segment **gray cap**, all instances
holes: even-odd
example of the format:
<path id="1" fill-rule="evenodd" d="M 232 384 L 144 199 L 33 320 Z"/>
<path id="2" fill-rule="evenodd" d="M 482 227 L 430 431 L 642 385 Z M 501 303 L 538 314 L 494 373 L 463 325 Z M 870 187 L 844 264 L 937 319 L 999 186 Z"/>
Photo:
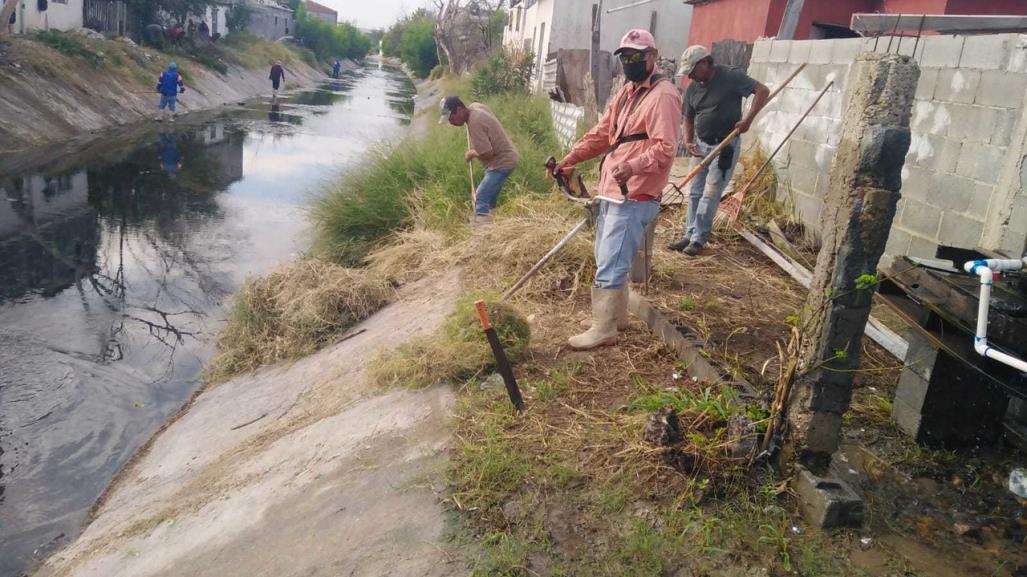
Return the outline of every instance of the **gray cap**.
<path id="1" fill-rule="evenodd" d="M 689 47 L 682 53 L 678 67 L 678 73 L 682 76 L 686 76 L 691 73 L 696 65 L 705 58 L 710 55 L 709 51 L 703 45 L 694 45 Z"/>

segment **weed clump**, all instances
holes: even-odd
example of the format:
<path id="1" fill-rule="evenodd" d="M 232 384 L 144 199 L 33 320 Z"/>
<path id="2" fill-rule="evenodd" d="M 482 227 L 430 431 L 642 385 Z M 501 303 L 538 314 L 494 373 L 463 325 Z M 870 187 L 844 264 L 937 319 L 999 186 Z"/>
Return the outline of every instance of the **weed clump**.
<path id="1" fill-rule="evenodd" d="M 216 356 L 207 369 L 208 382 L 217 382 L 239 373 L 281 360 L 292 359 L 311 353 L 330 343 L 348 329 L 371 315 L 385 305 L 393 295 L 393 286 L 382 278 L 322 261 L 305 260 L 284 267 L 266 277 L 248 280 L 233 300 L 227 325 L 218 339 Z"/>
<path id="2" fill-rule="evenodd" d="M 421 337 L 401 345 L 394 350 L 381 353 L 369 365 L 369 377 L 371 382 L 379 386 L 401 385 L 411 387 L 423 387 L 445 382 L 458 382 L 477 376 L 494 368 L 495 361 L 476 314 L 472 298 L 458 300 L 456 311 L 436 334 Z M 528 351 L 531 333 L 527 320 L 512 306 L 487 298 L 490 322 L 496 330 L 508 358 L 515 363 L 523 359 Z"/>

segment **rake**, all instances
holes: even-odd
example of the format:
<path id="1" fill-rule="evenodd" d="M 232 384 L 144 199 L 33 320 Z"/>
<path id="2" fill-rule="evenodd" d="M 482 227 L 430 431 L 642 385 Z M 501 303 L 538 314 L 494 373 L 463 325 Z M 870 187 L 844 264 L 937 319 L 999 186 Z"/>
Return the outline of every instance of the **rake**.
<path id="1" fill-rule="evenodd" d="M 714 218 L 714 226 L 719 228 L 736 222 L 747 193 L 753 184 L 767 168 L 773 159 L 812 111 L 834 83 L 833 79 L 824 88 L 798 121 L 787 134 L 759 168 L 750 178 L 740 190 L 729 197 L 721 203 Z"/>

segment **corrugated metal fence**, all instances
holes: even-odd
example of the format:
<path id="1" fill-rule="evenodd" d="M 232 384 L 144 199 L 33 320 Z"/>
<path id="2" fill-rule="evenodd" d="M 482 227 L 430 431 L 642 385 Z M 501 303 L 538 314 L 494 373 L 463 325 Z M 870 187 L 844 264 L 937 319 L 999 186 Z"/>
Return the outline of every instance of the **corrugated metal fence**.
<path id="1" fill-rule="evenodd" d="M 118 0 L 84 0 L 84 26 L 107 35 L 124 36 L 132 36 L 135 28 L 132 14 L 125 2 Z"/>

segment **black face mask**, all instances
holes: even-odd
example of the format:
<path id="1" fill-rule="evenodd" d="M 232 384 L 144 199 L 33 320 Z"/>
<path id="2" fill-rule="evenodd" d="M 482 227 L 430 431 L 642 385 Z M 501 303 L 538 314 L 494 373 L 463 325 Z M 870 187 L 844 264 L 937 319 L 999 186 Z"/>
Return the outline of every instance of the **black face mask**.
<path id="1" fill-rule="evenodd" d="M 634 82 L 643 82 L 650 74 L 646 58 L 634 63 L 623 64 L 624 72 L 627 79 Z"/>

